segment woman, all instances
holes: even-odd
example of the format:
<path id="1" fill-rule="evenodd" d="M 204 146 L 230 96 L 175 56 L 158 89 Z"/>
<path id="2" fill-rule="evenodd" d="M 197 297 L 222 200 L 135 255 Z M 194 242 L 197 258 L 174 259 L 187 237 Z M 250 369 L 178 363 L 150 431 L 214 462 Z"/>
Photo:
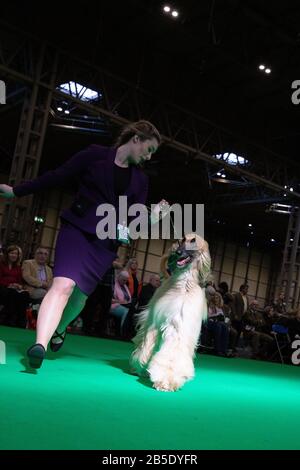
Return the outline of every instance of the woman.
<path id="1" fill-rule="evenodd" d="M 208 331 L 212 332 L 214 337 L 214 346 L 216 355 L 226 357 L 233 357 L 227 351 L 229 343 L 229 328 L 225 322 L 225 318 L 223 308 L 223 300 L 221 294 L 215 291 L 215 293 L 211 295 L 208 304 L 208 316 L 207 327 Z"/>
<path id="2" fill-rule="evenodd" d="M 23 283 L 21 267 L 22 255 L 22 249 L 16 245 L 10 245 L 7 249 L 3 256 L 2 260 L 0 262 L 0 302 L 5 306 L 6 318 L 5 324 L 12 326 L 26 327 L 26 309 L 29 303 L 29 293 L 23 289 Z"/>
<path id="3" fill-rule="evenodd" d="M 127 263 L 126 265 L 126 269 L 129 275 L 128 278 L 128 286 L 132 299 L 132 303 L 135 307 L 136 304 L 142 288 L 142 284 L 138 279 L 137 275 L 138 269 L 138 263 L 136 258 L 130 258 Z"/>
<path id="4" fill-rule="evenodd" d="M 161 143 L 161 138 L 157 129 L 147 121 L 138 121 L 125 127 L 121 133 L 114 148 L 92 145 L 74 156 L 62 166 L 35 179 L 13 187 L 0 184 L 0 193 L 7 197 L 19 197 L 60 186 L 75 179 L 80 185 L 73 205 L 62 213 L 62 224 L 56 246 L 54 273 L 54 278 L 52 286 L 44 298 L 39 311 L 36 343 L 28 351 L 30 365 L 35 368 L 39 368 L 44 358 L 48 343 L 51 339 L 50 347 L 54 351 L 59 350 L 64 341 L 67 327 L 72 320 L 77 317 L 84 305 L 88 295 L 92 293 L 99 281 L 115 259 L 118 246 L 115 240 L 108 239 L 100 240 L 96 234 L 96 227 L 100 220 L 96 213 L 98 205 L 110 203 L 118 211 L 117 203 L 120 195 L 127 195 L 128 207 L 135 203 L 145 204 L 147 196 L 148 179 L 139 166 L 151 157 Z M 155 208 L 153 222 L 157 222 L 158 212 L 165 202 L 161 201 Z"/>
<path id="5" fill-rule="evenodd" d="M 127 285 L 129 278 L 129 274 L 127 270 L 122 270 L 117 276 L 114 287 L 114 292 L 111 307 L 110 314 L 121 319 L 120 326 L 120 331 L 121 337 L 123 334 L 123 326 L 127 316 L 129 309 L 131 306 L 132 298 L 129 289 Z"/>

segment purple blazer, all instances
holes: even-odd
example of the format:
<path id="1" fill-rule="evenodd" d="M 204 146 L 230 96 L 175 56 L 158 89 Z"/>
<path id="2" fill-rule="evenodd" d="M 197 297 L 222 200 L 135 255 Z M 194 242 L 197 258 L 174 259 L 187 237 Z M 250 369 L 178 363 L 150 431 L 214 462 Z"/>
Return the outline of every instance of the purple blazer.
<path id="1" fill-rule="evenodd" d="M 100 216 L 96 216 L 96 208 L 102 203 L 109 203 L 117 208 L 118 198 L 114 193 L 113 168 L 117 149 L 98 145 L 92 145 L 76 154 L 64 164 L 55 170 L 47 172 L 33 180 L 26 181 L 13 187 L 14 194 L 18 197 L 45 191 L 54 187 L 61 186 L 70 181 L 74 178 L 79 180 L 79 186 L 74 203 L 72 207 L 78 203 L 84 203 L 85 207 L 83 213 L 78 216 L 78 212 L 71 208 L 64 210 L 61 217 L 82 230 L 91 234 L 95 234 L 97 225 L 101 218 Z M 148 178 L 140 168 L 132 166 L 131 180 L 126 192 L 128 208 L 131 204 L 138 203 L 146 204 L 148 188 Z"/>

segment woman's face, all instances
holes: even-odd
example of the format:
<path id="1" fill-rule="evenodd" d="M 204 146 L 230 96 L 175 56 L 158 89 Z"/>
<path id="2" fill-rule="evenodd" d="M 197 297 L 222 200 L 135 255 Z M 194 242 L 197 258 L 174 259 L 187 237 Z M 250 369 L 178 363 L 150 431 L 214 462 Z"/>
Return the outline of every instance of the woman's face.
<path id="1" fill-rule="evenodd" d="M 134 136 L 132 140 L 131 151 L 130 155 L 132 163 L 137 164 L 135 165 L 141 164 L 151 159 L 152 154 L 156 152 L 159 144 L 156 138 L 147 139 L 143 141 L 140 137 Z"/>
<path id="2" fill-rule="evenodd" d="M 128 277 L 121 275 L 119 277 L 119 282 L 121 285 L 125 285 L 127 283 L 128 279 Z"/>
<path id="3" fill-rule="evenodd" d="M 136 271 L 138 267 L 137 261 L 135 260 L 134 260 L 130 263 L 130 267 L 132 271 Z"/>
<path id="4" fill-rule="evenodd" d="M 18 260 L 19 254 L 17 250 L 13 250 L 8 253 L 8 258 L 9 262 L 14 263 Z"/>

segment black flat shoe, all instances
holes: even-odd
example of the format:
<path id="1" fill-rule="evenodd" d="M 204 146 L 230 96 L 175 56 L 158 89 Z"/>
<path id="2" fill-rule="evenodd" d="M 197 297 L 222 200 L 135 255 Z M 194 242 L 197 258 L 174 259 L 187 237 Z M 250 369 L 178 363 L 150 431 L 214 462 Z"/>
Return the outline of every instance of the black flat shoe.
<path id="1" fill-rule="evenodd" d="M 42 344 L 37 343 L 30 347 L 27 351 L 27 355 L 29 359 L 29 366 L 36 369 L 41 367 L 44 358 L 46 353 L 45 349 Z"/>
<path id="2" fill-rule="evenodd" d="M 61 348 L 64 343 L 64 342 L 66 335 L 66 329 L 64 332 L 60 333 L 59 334 L 56 330 L 52 337 L 50 341 L 50 348 L 52 352 L 56 352 Z M 58 342 L 54 342 L 53 340 L 59 339 L 58 338 L 62 340 Z"/>

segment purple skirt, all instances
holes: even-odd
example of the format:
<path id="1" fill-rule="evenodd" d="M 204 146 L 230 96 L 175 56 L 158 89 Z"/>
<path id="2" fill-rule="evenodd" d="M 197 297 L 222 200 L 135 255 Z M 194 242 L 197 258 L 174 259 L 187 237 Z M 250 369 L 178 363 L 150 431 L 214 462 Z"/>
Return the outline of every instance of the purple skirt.
<path id="1" fill-rule="evenodd" d="M 54 269 L 54 277 L 65 277 L 73 280 L 83 293 L 90 295 L 95 289 L 97 285 L 106 272 L 111 266 L 116 257 L 117 248 L 110 239 L 100 240 L 95 236 L 82 231 L 69 223 L 63 222 L 56 243 Z"/>

